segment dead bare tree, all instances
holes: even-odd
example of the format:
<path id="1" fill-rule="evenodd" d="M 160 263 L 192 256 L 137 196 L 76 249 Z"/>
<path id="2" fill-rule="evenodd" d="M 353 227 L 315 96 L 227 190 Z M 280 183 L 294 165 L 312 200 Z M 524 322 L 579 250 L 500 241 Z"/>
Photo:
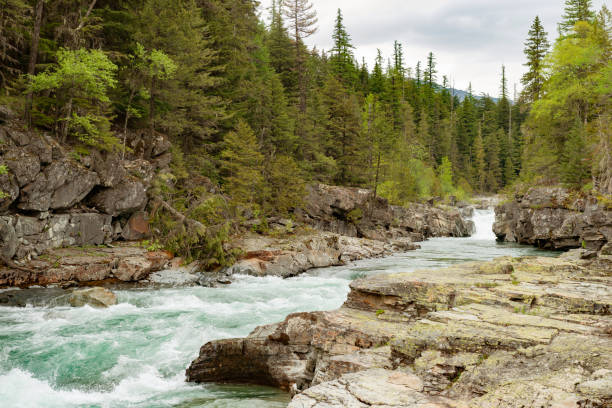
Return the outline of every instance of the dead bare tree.
<path id="1" fill-rule="evenodd" d="M 296 70 L 298 75 L 299 97 L 299 108 L 303 114 L 306 110 L 307 88 L 305 66 L 305 56 L 303 52 L 303 40 L 316 33 L 318 20 L 316 11 L 313 8 L 313 4 L 308 0 L 284 0 L 282 3 L 283 13 L 288 20 L 290 30 L 293 34 L 296 50 Z"/>

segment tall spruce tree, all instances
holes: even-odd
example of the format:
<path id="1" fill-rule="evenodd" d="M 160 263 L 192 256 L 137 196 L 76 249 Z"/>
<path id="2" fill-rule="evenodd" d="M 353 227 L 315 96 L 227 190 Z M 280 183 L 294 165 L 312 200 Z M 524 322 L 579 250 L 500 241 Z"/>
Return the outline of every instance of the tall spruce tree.
<path id="1" fill-rule="evenodd" d="M 352 86 L 355 74 L 354 58 L 353 51 L 354 47 L 351 42 L 351 39 L 344 25 L 344 21 L 341 9 L 338 9 L 332 37 L 334 41 L 334 45 L 331 51 L 331 61 L 335 74 L 342 79 L 345 85 Z"/>
<path id="2" fill-rule="evenodd" d="M 562 18 L 562 21 L 559 25 L 559 31 L 561 35 L 566 35 L 573 30 L 576 23 L 580 21 L 591 21 L 594 16 L 592 9 L 592 0 L 565 0 L 565 12 Z"/>
<path id="3" fill-rule="evenodd" d="M 539 16 L 536 16 L 528 34 L 528 38 L 525 43 L 524 53 L 528 61 L 524 64 L 529 70 L 522 76 L 521 82 L 524 87 L 522 94 L 523 99 L 529 104 L 540 99 L 542 88 L 545 80 L 543 71 L 544 69 L 544 59 L 550 46 L 547 38 L 547 34 L 542 25 Z"/>

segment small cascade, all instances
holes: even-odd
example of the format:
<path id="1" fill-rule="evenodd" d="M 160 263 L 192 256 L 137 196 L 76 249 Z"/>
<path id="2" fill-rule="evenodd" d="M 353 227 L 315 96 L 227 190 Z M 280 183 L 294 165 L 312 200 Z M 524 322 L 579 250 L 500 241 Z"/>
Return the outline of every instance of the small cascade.
<path id="1" fill-rule="evenodd" d="M 495 240 L 497 238 L 493 232 L 493 224 L 495 220 L 495 212 L 491 209 L 481 210 L 483 209 L 475 209 L 472 219 L 475 225 L 475 233 L 470 237 L 472 240 L 487 241 Z"/>

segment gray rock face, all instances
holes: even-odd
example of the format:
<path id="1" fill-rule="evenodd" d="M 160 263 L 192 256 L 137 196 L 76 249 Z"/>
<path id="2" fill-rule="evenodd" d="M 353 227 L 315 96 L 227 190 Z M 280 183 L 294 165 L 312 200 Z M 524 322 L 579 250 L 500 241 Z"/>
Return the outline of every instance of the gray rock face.
<path id="1" fill-rule="evenodd" d="M 3 198 L 0 198 L 0 211 L 6 210 L 19 196 L 19 187 L 15 176 L 9 173 L 9 174 L 0 175 L 0 190 L 3 194 Z"/>
<path id="2" fill-rule="evenodd" d="M 530 189 L 524 196 L 517 197 L 514 201 L 496 207 L 496 221 L 493 228 L 499 240 L 534 245 L 542 248 L 563 250 L 584 247 L 589 250 L 597 251 L 608 242 L 612 240 L 612 211 L 600 205 L 594 197 L 580 198 L 573 198 L 568 191 L 562 188 L 551 188 L 542 187 Z"/>
<path id="3" fill-rule="evenodd" d="M 91 213 L 83 213 L 81 214 L 61 214 L 44 217 L 6 216 L 0 219 L 15 231 L 14 242 L 16 249 L 13 255 L 20 259 L 38 255 L 49 249 L 70 246 L 98 245 L 108 243 L 112 240 L 112 217 L 108 215 Z"/>
<path id="4" fill-rule="evenodd" d="M 0 261 L 7 262 L 12 259 L 16 252 L 17 248 L 17 237 L 13 226 L 4 220 L 0 218 Z"/>
<path id="5" fill-rule="evenodd" d="M 3 160 L 12 174 L 16 177 L 19 187 L 22 187 L 33 181 L 40 171 L 41 167 L 39 158 L 35 155 L 22 149 L 17 148 L 13 148 L 3 154 Z"/>
<path id="6" fill-rule="evenodd" d="M 299 218 L 304 222 L 320 230 L 332 232 L 351 237 L 363 237 L 383 241 L 388 241 L 399 237 L 424 238 L 436 236 L 449 236 L 462 237 L 471 235 L 471 225 L 463 219 L 460 213 L 457 209 L 449 207 L 438 207 L 422 204 L 413 204 L 408 208 L 390 205 L 386 200 L 380 197 L 374 198 L 370 190 L 316 184 L 308 187 L 308 192 L 303 210 L 299 212 Z"/>
<path id="7" fill-rule="evenodd" d="M 69 299 L 71 306 L 76 307 L 82 307 L 86 305 L 99 308 L 105 308 L 117 304 L 117 298 L 114 293 L 107 289 L 99 287 L 93 287 L 95 288 L 90 288 L 73 291 Z"/>
<path id="8" fill-rule="evenodd" d="M 90 200 L 90 204 L 102 212 L 115 216 L 132 213 L 141 209 L 146 205 L 147 198 L 145 185 L 141 181 L 133 180 L 126 180 L 114 187 L 102 190 L 94 195 Z"/>
<path id="9" fill-rule="evenodd" d="M 93 168 L 100 178 L 100 184 L 105 187 L 114 187 L 124 180 L 126 178 L 127 174 L 121 162 L 120 158 L 116 155 L 108 155 L 104 156 L 96 151 L 93 155 Z"/>
<path id="10" fill-rule="evenodd" d="M 88 170 L 69 160 L 65 159 L 53 163 L 37 176 L 33 182 L 24 187 L 21 191 L 20 201 L 18 207 L 23 210 L 44 211 L 51 209 L 67 209 L 75 205 L 85 198 L 93 188 L 99 181 L 97 174 Z"/>

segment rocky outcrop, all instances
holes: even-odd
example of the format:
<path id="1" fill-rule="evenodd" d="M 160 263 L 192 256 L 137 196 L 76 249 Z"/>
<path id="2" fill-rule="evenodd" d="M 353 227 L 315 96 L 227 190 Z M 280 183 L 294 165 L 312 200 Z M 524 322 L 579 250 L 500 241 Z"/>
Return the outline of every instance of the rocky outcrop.
<path id="1" fill-rule="evenodd" d="M 404 237 L 409 237 L 415 240 L 422 240 L 429 237 L 449 236 L 454 237 L 462 237 L 469 236 L 473 231 L 473 225 L 462 218 L 458 210 L 452 207 L 437 207 L 425 204 L 413 204 L 409 207 L 392 206 L 384 199 L 380 197 L 374 198 L 370 190 L 354 188 L 340 187 L 317 184 L 308 187 L 308 191 L 303 210 L 298 211 L 298 218 L 305 223 L 317 229 L 351 237 L 362 237 L 382 241 Z"/>
<path id="2" fill-rule="evenodd" d="M 281 387 L 297 394 L 289 407 L 327 408 L 384 406 L 397 407 L 608 407 L 612 402 L 609 385 L 612 380 L 612 273 L 612 258 L 603 254 L 596 258 L 587 260 L 543 258 L 502 258 L 488 263 L 470 263 L 439 270 L 377 276 L 353 282 L 346 303 L 337 311 L 292 314 L 280 323 L 257 328 L 246 338 L 214 341 L 204 345 L 187 371 L 187 380 L 197 382 L 247 382 Z"/>
<path id="3" fill-rule="evenodd" d="M 540 187 L 530 189 L 526 194 L 518 196 L 512 201 L 501 205 L 496 208 L 496 221 L 494 225 L 494 231 L 500 241 L 514 242 L 538 246 L 542 248 L 563 250 L 583 247 L 587 249 L 597 251 L 607 242 L 612 241 L 612 208 L 606 206 L 595 197 L 573 194 L 561 187 Z"/>
<path id="4" fill-rule="evenodd" d="M 0 239 L 0 259 L 5 263 L 13 259 L 21 260 L 42 254 L 49 249 L 62 247 L 105 244 L 117 239 L 142 239 L 148 235 L 148 231 L 137 219 L 126 225 L 132 214 L 144 209 L 148 200 L 147 191 L 159 166 L 158 159 L 167 154 L 170 144 L 166 138 L 158 134 L 152 144 L 146 160 L 132 152 L 127 154 L 126 161 L 114 153 L 100 152 L 93 148 L 71 152 L 69 146 L 62 146 L 53 138 L 35 131 L 25 131 L 14 115 L 5 108 L 6 114 L 0 126 L 0 165 L 5 165 L 9 173 L 0 175 L 0 228 L 3 233 Z M 163 166 L 168 166 L 163 158 Z"/>
<path id="5" fill-rule="evenodd" d="M 41 286 L 69 283 L 81 283 L 105 281 L 130 282 L 138 281 L 147 278 L 150 274 L 164 269 L 172 257 L 169 253 L 162 251 L 150 252 L 143 248 L 126 245 L 122 245 L 111 248 L 99 247 L 67 248 L 51 250 L 36 259 L 15 267 L 0 267 L 0 287 L 43 285 Z"/>

